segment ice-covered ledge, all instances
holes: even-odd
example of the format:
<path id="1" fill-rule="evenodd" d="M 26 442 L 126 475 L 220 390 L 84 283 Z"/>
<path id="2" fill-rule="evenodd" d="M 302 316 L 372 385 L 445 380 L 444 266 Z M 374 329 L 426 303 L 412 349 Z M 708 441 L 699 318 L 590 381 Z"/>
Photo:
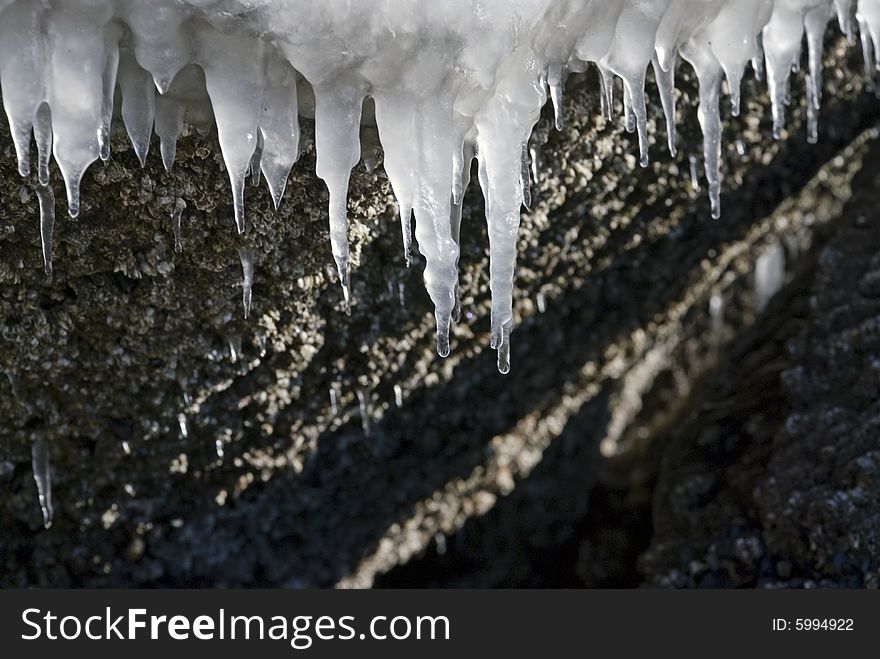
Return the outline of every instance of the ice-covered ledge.
<path id="1" fill-rule="evenodd" d="M 299 156 L 299 114 L 315 116 L 316 172 L 328 186 L 331 248 L 346 301 L 350 295 L 347 196 L 351 168 L 375 149 L 368 134 L 362 150 L 361 123 L 375 124 L 384 153 L 384 166 L 400 208 L 406 261 L 411 257 L 410 215 L 414 214 L 419 252 L 425 257 L 425 282 L 435 308 L 438 353 L 448 356 L 450 324 L 459 316 L 458 279 L 461 202 L 476 157 L 489 230 L 492 305 L 491 338 L 501 372 L 508 372 L 516 246 L 522 205 L 529 206 L 529 138 L 548 95 L 558 109 L 567 75 L 594 63 L 601 72 L 603 105 L 611 113 L 615 77 L 621 78 L 627 127 L 638 132 L 640 164 L 649 164 L 644 77 L 652 62 L 666 115 L 669 149 L 675 152 L 675 68 L 679 55 L 693 66 L 699 80 L 705 167 L 713 217 L 720 217 L 721 80 L 726 77 L 733 115 L 739 113 L 741 78 L 750 59 L 758 72 L 766 67 L 773 108 L 773 134 L 784 127 L 790 73 L 799 61 L 805 32 L 809 67 L 808 86 L 809 139 L 815 139 L 825 30 L 835 10 L 842 30 L 853 32 L 853 3 L 848 0 L 486 0 L 415 1 L 163 0 L 148 3 L 135 0 L 1 0 L 0 12 L 0 81 L 22 175 L 30 171 L 31 134 L 35 137 L 46 269 L 50 269 L 55 200 L 47 183 L 51 151 L 64 178 L 70 216 L 79 214 L 81 176 L 93 161 L 110 157 L 110 130 L 115 106 L 143 163 L 153 130 L 160 136 L 163 162 L 170 169 L 183 123 L 216 124 L 234 199 L 234 219 L 240 233 L 246 231 L 245 180 L 249 172 L 261 171 L 278 206 L 291 168 Z M 858 18 L 868 70 L 872 70 L 880 27 L 880 1 L 860 0 Z M 246 288 L 252 263 L 242 256 Z"/>

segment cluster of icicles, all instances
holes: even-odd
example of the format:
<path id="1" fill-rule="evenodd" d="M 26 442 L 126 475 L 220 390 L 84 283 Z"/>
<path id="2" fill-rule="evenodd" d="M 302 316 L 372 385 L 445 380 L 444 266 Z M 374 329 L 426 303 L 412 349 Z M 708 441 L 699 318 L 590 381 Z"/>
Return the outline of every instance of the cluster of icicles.
<path id="1" fill-rule="evenodd" d="M 880 47 L 880 0 L 816 0 L 0 0 L 0 84 L 22 175 L 29 176 L 32 135 L 36 143 L 38 188 L 45 261 L 50 268 L 54 199 L 47 181 L 51 152 L 64 179 L 70 216 L 78 215 L 80 178 L 93 161 L 109 158 L 111 122 L 117 110 L 140 160 L 145 161 L 153 131 L 159 136 L 164 167 L 171 168 L 183 122 L 216 124 L 234 199 L 234 219 L 240 233 L 246 231 L 245 180 L 249 172 L 262 172 L 277 207 L 282 200 L 288 175 L 299 154 L 299 116 L 314 117 L 317 174 L 328 185 L 331 246 L 346 300 L 349 295 L 349 250 L 347 238 L 347 191 L 351 169 L 361 160 L 361 124 L 375 125 L 384 153 L 384 167 L 399 204 L 406 261 L 410 262 L 412 214 L 419 250 L 426 260 L 425 283 L 435 308 L 438 353 L 448 355 L 450 325 L 458 316 L 458 245 L 462 200 L 476 158 L 490 239 L 491 340 L 501 372 L 508 372 L 516 244 L 522 206 L 529 204 L 529 137 L 549 94 L 561 129 L 560 99 L 567 75 L 595 64 L 601 73 L 603 107 L 611 114 L 615 76 L 622 79 L 627 129 L 638 131 L 641 165 L 648 163 L 645 93 L 646 67 L 653 66 L 668 125 L 669 149 L 675 151 L 674 77 L 679 55 L 695 68 L 700 88 L 699 120 L 704 134 L 704 160 L 713 217 L 720 215 L 720 99 L 722 79 L 726 77 L 733 113 L 738 113 L 740 81 L 747 63 L 765 72 L 773 103 L 774 134 L 783 128 L 790 72 L 799 64 L 805 39 L 808 51 L 809 139 L 815 139 L 820 93 L 823 34 L 834 14 L 847 35 L 859 24 L 869 75 Z"/>

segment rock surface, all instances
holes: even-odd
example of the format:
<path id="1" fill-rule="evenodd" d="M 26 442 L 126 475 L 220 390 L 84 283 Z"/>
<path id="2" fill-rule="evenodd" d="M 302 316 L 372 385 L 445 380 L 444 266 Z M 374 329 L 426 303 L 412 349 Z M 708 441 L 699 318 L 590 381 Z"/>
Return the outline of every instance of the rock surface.
<path id="1" fill-rule="evenodd" d="M 453 356 L 443 361 L 434 354 L 433 317 L 417 266 L 404 268 L 390 189 L 384 175 L 356 168 L 350 198 L 354 299 L 351 316 L 344 314 L 329 252 L 325 188 L 315 177 L 310 147 L 295 168 L 282 209 L 276 213 L 264 188 L 248 188 L 249 232 L 242 240 L 232 228 L 231 197 L 214 136 L 186 135 L 172 173 L 162 170 L 155 142 L 145 170 L 119 135 L 110 162 L 93 166 L 84 181 L 82 215 L 70 221 L 60 201 L 51 279 L 43 274 L 33 182 L 17 177 L 6 124 L 0 125 L 0 364 L 0 387 L 0 586 L 367 586 L 375 583 L 421 585 L 733 585 L 824 580 L 840 585 L 876 583 L 877 507 L 876 438 L 870 433 L 877 378 L 865 365 L 872 344 L 872 216 L 865 177 L 880 171 L 864 132 L 880 115 L 877 100 L 862 93 L 855 51 L 838 42 L 830 51 L 827 100 L 818 146 L 807 145 L 796 107 L 788 140 L 771 142 L 766 96 L 752 81 L 743 117 L 726 121 L 724 218 L 712 223 L 705 198 L 690 183 L 688 155 L 700 152 L 691 81 L 683 71 L 680 155 L 670 159 L 656 102 L 651 167 L 637 168 L 635 139 L 600 119 L 594 73 L 569 81 L 565 131 L 556 134 L 544 118 L 536 135 L 541 175 L 521 234 L 511 375 L 500 376 L 488 343 L 488 278 L 480 194 L 471 189 L 463 223 L 463 321 L 454 328 Z M 815 304 L 774 302 L 757 324 L 749 278 L 757 254 L 774 240 L 785 244 L 804 292 L 815 286 Z M 55 514 L 51 529 L 44 529 L 30 459 L 35 440 L 49 446 Z M 255 254 L 252 316 L 242 319 L 240 249 Z M 738 399 L 701 422 L 702 400 Z M 766 369 L 755 334 L 765 336 L 778 360 Z M 171 216 L 182 200 L 181 251 L 177 253 Z M 798 326 L 777 336 L 765 320 L 774 308 L 780 323 Z M 719 326 L 707 311 L 716 294 L 727 309 Z M 768 386 L 758 391 L 748 377 L 753 363 Z M 866 164 L 850 200 L 850 185 L 867 151 Z M 814 269 L 808 266 L 825 240 L 830 244 Z M 728 389 L 703 386 L 718 377 Z"/>

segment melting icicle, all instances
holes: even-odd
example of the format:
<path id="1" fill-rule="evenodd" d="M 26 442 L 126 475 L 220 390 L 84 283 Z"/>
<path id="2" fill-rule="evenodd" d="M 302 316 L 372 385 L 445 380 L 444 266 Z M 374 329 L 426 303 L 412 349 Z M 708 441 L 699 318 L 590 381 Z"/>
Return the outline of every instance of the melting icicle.
<path id="1" fill-rule="evenodd" d="M 252 290 L 254 274 L 254 254 L 253 250 L 247 247 L 239 247 L 238 252 L 242 268 L 242 292 L 243 314 L 244 319 L 248 319 L 250 314 L 252 299 Z"/>
<path id="2" fill-rule="evenodd" d="M 399 384 L 395 384 L 393 388 L 394 394 L 395 406 L 400 409 L 403 405 L 403 393 L 401 388 Z"/>
<path id="3" fill-rule="evenodd" d="M 133 55 L 123 52 L 120 57 L 118 78 L 122 97 L 121 115 L 134 151 L 142 167 L 145 165 L 156 115 L 156 93 L 151 75 L 138 64 Z"/>
<path id="4" fill-rule="evenodd" d="M 522 149 L 522 162 L 521 181 L 523 200 L 523 207 L 530 212 L 532 204 L 530 172 L 529 151 L 528 143 L 524 143 Z"/>
<path id="5" fill-rule="evenodd" d="M 32 445 L 32 465 L 33 473 L 38 492 L 38 496 L 44 523 L 44 528 L 48 529 L 52 526 L 54 514 L 51 483 L 50 450 L 49 442 L 42 438 L 37 438 Z"/>
<path id="6" fill-rule="evenodd" d="M 44 270 L 47 275 L 51 275 L 53 271 L 52 252 L 52 248 L 55 219 L 55 199 L 51 186 L 38 184 L 34 188 L 38 201 L 40 217 L 40 229 Z"/>
<path id="7" fill-rule="evenodd" d="M 188 430 L 187 419 L 185 413 L 179 412 L 177 416 L 181 439 L 187 439 L 188 435 Z"/>

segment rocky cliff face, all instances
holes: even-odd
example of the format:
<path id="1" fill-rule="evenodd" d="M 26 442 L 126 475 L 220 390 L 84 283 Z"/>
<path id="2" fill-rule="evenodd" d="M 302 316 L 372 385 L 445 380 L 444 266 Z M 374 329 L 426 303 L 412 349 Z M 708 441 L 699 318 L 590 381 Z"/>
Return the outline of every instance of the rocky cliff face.
<path id="1" fill-rule="evenodd" d="M 707 202 L 691 183 L 689 156 L 700 152 L 692 82 L 685 80 L 680 155 L 667 156 L 660 112 L 654 111 L 653 165 L 638 169 L 634 138 L 600 119 L 594 74 L 570 79 L 562 134 L 543 119 L 536 134 L 540 179 L 521 235 L 511 375 L 499 376 L 488 343 L 488 280 L 481 198 L 470 192 L 462 226 L 462 321 L 454 327 L 453 355 L 444 361 L 435 354 L 433 317 L 418 263 L 405 269 L 389 186 L 382 172 L 356 168 L 350 196 L 354 305 L 349 316 L 343 311 L 325 226 L 326 191 L 316 177 L 310 148 L 296 165 L 282 210 L 275 212 L 263 187 L 248 189 L 250 232 L 236 236 L 228 186 L 214 136 L 191 133 L 182 140 L 173 172 L 164 172 L 155 146 L 144 170 L 119 135 L 110 162 L 93 166 L 85 178 L 80 219 L 57 219 L 52 277 L 43 274 L 34 188 L 16 174 L 7 127 L 0 127 L 0 368 L 8 376 L 0 385 L 0 581 L 5 586 L 251 585 L 312 586 L 394 584 L 619 584 L 702 585 L 824 578 L 836 583 L 876 583 L 869 549 L 878 529 L 870 373 L 873 258 L 871 188 L 878 162 L 867 130 L 879 116 L 877 100 L 862 93 L 854 53 L 839 42 L 830 53 L 829 87 L 818 146 L 806 145 L 796 106 L 787 140 L 771 142 L 767 105 L 758 84 L 748 86 L 743 117 L 726 121 L 724 218 L 711 221 Z M 773 242 L 787 250 L 793 298 L 756 315 L 751 280 L 755 258 Z M 55 521 L 45 530 L 32 469 L 34 442 L 49 453 Z M 242 252 L 256 261 L 251 315 L 242 319 Z M 172 216 L 181 209 L 179 252 Z"/>

